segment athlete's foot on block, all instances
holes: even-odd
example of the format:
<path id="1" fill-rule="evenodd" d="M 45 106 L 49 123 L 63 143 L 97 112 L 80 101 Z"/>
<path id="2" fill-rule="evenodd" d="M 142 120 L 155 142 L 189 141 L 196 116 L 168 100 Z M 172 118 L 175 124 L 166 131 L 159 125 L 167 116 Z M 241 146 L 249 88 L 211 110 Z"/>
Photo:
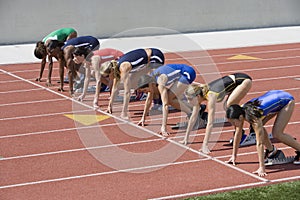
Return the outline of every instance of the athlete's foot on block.
<path id="1" fill-rule="evenodd" d="M 185 140 L 177 141 L 181 144 L 186 145 L 189 143 Z"/>
<path id="2" fill-rule="evenodd" d="M 205 154 L 210 154 L 211 152 L 208 147 L 207 145 L 202 145 L 202 147 L 200 151 Z"/>
<path id="3" fill-rule="evenodd" d="M 120 118 L 121 118 L 125 120 L 129 120 L 129 118 L 127 114 L 121 113 Z"/>
<path id="4" fill-rule="evenodd" d="M 297 165 L 300 165 L 300 151 L 295 151 L 296 155 L 294 158 L 294 159 L 293 163 Z"/>
<path id="5" fill-rule="evenodd" d="M 53 84 L 49 82 L 46 82 L 46 86 L 49 87 L 53 86 Z"/>
<path id="6" fill-rule="evenodd" d="M 99 107 L 98 103 L 93 103 L 93 107 L 94 109 L 98 109 Z"/>
<path id="7" fill-rule="evenodd" d="M 159 134 L 165 137 L 169 136 L 169 133 L 166 131 L 161 131 L 157 133 L 159 133 Z"/>

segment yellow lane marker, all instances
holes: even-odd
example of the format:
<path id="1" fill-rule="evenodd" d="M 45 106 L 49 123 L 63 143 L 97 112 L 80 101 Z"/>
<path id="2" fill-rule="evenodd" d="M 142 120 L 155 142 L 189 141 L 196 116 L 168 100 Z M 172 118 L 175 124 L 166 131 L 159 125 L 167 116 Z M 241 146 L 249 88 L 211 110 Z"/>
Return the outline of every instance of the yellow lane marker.
<path id="1" fill-rule="evenodd" d="M 102 121 L 106 119 L 110 118 L 110 116 L 104 115 L 86 115 L 70 114 L 67 114 L 63 115 L 75 121 L 87 126 L 90 125 L 94 124 L 100 121 Z"/>
<path id="2" fill-rule="evenodd" d="M 238 55 L 237 55 L 227 58 L 229 60 L 260 60 L 261 58 L 254 57 L 240 54 Z"/>

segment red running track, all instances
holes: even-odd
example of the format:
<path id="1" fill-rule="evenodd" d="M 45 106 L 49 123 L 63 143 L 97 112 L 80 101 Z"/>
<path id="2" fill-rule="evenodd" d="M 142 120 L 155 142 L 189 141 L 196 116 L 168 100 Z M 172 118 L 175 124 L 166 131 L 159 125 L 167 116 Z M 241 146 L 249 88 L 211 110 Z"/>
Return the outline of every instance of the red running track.
<path id="1" fill-rule="evenodd" d="M 204 135 L 204 129 L 194 131 L 192 135 L 193 142 L 187 146 L 180 145 L 178 141 L 183 139 L 184 131 L 170 130 L 172 134 L 166 139 L 156 134 L 160 127 L 161 114 L 152 115 L 148 118 L 146 127 L 139 127 L 135 125 L 140 118 L 143 108 L 143 102 L 130 102 L 130 122 L 123 121 L 118 117 L 121 107 L 120 103 L 114 107 L 114 116 L 106 115 L 103 111 L 107 105 L 108 94 L 102 93 L 100 99 L 101 110 L 94 111 L 91 106 L 93 97 L 91 93 L 83 103 L 70 99 L 65 85 L 66 92 L 58 93 L 58 68 L 56 64 L 52 77 L 53 87 L 45 88 L 45 82 L 38 83 L 33 80 L 39 75 L 39 64 L 0 65 L 0 124 L 1 128 L 0 141 L 0 178 L 0 195 L 1 199 L 108 199 L 167 199 L 201 195 L 264 185 L 300 179 L 300 167 L 292 164 L 267 167 L 268 176 L 262 178 L 252 173 L 258 166 L 255 146 L 240 148 L 237 167 L 225 163 L 230 157 L 232 148 L 227 145 L 234 127 L 228 126 L 215 128 L 210 144 L 213 152 L 208 156 L 201 154 L 198 150 L 201 146 Z M 296 98 L 296 107 L 286 131 L 299 140 L 300 116 L 299 106 L 300 93 L 300 43 L 289 44 L 203 51 L 193 51 L 167 54 L 167 63 L 186 63 L 194 66 L 198 73 L 196 82 L 209 81 L 236 71 L 248 73 L 253 79 L 253 87 L 243 101 L 250 99 L 272 89 L 282 89 L 291 93 Z M 180 112 L 171 112 L 168 120 L 169 126 L 181 120 Z M 293 155 L 293 149 L 273 140 L 276 146 L 282 149 L 286 155 Z M 229 58 L 240 54 L 260 58 L 251 60 Z M 218 113 L 221 117 L 224 113 L 220 106 Z M 266 127 L 270 133 L 272 126 L 270 122 Z M 76 120 L 66 117 L 72 115 L 76 116 Z M 43 76 L 47 75 L 46 69 Z"/>

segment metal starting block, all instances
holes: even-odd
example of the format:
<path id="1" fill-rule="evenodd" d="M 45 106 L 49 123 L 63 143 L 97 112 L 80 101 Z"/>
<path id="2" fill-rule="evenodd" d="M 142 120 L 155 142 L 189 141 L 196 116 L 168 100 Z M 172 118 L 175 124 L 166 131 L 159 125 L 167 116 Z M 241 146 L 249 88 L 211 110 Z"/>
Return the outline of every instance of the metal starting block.
<path id="1" fill-rule="evenodd" d="M 277 158 L 273 159 L 268 159 L 266 163 L 264 164 L 267 166 L 277 165 L 282 164 L 292 163 L 293 162 L 295 157 L 293 156 L 290 156 L 286 157 L 282 159 L 275 159 Z"/>
<path id="2" fill-rule="evenodd" d="M 255 145 L 256 143 L 256 136 L 255 132 L 248 133 L 250 134 L 248 135 L 247 136 L 244 132 L 244 129 L 243 131 L 243 135 L 241 139 L 240 144 L 239 146 L 242 147 L 246 146 Z M 229 144 L 232 145 L 233 145 L 233 143 L 234 139 L 232 137 L 229 141 Z M 268 133 L 268 136 L 271 140 L 273 137 L 273 136 L 271 132 L 269 135 Z"/>
<path id="3" fill-rule="evenodd" d="M 265 161 L 265 165 L 268 166 L 277 165 L 291 163 L 293 162 L 295 157 L 293 156 L 288 156 L 287 158 L 281 150 L 277 150 L 280 151 L 276 157 L 277 158 L 271 158 L 273 159 L 267 158 Z"/>
<path id="4" fill-rule="evenodd" d="M 173 129 L 186 129 L 188 125 L 188 121 L 184 122 L 179 122 L 175 125 L 170 127 Z M 200 128 L 205 128 L 207 124 L 207 118 L 202 120 L 204 120 L 204 123 L 202 124 L 198 122 L 198 125 L 196 121 L 196 124 L 194 126 L 193 130 L 202 129 Z M 214 120 L 214 124 L 220 124 L 228 122 L 226 118 L 217 118 Z"/>

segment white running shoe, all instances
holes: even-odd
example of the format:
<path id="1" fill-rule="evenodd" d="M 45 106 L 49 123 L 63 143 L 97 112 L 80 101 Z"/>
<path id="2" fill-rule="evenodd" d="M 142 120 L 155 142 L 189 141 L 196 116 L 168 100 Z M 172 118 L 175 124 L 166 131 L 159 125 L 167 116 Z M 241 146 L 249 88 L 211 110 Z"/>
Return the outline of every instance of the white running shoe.
<path id="1" fill-rule="evenodd" d="M 297 165 L 300 165 L 300 151 L 295 151 L 296 155 L 294 158 L 294 159 L 293 163 Z"/>

